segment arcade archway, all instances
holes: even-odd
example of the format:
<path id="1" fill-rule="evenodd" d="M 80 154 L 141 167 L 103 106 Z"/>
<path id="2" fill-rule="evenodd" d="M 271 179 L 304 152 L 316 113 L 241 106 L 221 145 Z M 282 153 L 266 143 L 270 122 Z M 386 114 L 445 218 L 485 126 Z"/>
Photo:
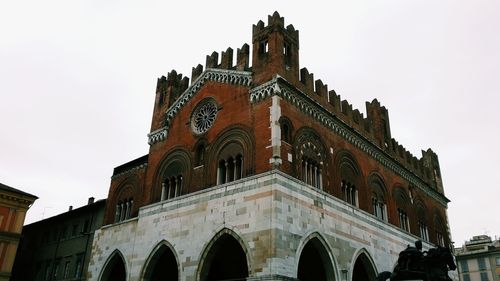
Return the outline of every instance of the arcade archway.
<path id="1" fill-rule="evenodd" d="M 333 270 L 333 265 L 331 261 L 327 250 L 321 241 L 316 237 L 314 237 L 307 242 L 303 248 L 301 252 L 298 265 L 297 278 L 301 281 L 335 281 L 335 274 Z"/>
<path id="2" fill-rule="evenodd" d="M 150 281 L 173 280 L 171 281 L 179 280 L 178 267 L 178 263 L 175 255 L 173 251 L 166 243 L 162 243 L 157 248 L 149 260 L 144 272 L 142 281 Z"/>
<path id="3" fill-rule="evenodd" d="M 366 253 L 365 254 L 364 252 L 359 254 L 354 265 L 352 275 L 352 281 L 357 281 L 374 280 L 375 276 L 377 275 L 376 271 L 373 266 L 372 263 Z"/>
<path id="4" fill-rule="evenodd" d="M 209 246 L 205 255 L 204 255 L 202 268 L 200 272 L 200 281 L 211 281 L 234 280 L 245 280 L 249 275 L 249 273 L 246 254 L 239 241 L 229 233 L 223 233 Z"/>
<path id="5" fill-rule="evenodd" d="M 105 265 L 105 268 L 101 276 L 100 281 L 126 281 L 126 272 L 125 263 L 121 254 L 117 251 L 116 251 Z"/>

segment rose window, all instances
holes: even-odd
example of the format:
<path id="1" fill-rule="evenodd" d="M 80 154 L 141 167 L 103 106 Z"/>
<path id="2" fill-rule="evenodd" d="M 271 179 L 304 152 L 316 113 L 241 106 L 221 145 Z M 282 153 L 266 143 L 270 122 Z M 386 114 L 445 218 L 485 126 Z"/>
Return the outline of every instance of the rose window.
<path id="1" fill-rule="evenodd" d="M 215 121 L 217 112 L 217 105 L 213 101 L 209 101 L 197 109 L 195 111 L 192 116 L 192 120 L 191 123 L 192 129 L 195 134 L 202 134 L 206 132 L 212 126 Z"/>

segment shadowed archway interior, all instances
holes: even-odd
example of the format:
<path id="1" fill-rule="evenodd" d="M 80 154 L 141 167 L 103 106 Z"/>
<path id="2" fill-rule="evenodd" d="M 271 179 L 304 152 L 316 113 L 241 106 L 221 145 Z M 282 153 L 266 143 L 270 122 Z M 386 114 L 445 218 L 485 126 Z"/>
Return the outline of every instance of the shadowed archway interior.
<path id="1" fill-rule="evenodd" d="M 214 243 L 206 256 L 201 273 L 200 281 L 211 281 L 234 280 L 245 280 L 249 276 L 246 255 L 240 244 L 235 238 L 228 234 L 224 234 Z"/>
<path id="2" fill-rule="evenodd" d="M 363 253 L 358 256 L 353 269 L 352 281 L 361 281 L 372 280 L 376 277 L 376 273 L 369 260 L 367 256 Z"/>
<path id="3" fill-rule="evenodd" d="M 313 238 L 305 245 L 301 253 L 299 260 L 298 268 L 297 277 L 300 281 L 334 281 L 335 279 L 333 270 L 333 266 L 328 255 L 327 251 L 321 242 L 317 238 Z"/>
<path id="4" fill-rule="evenodd" d="M 101 281 L 125 281 L 126 279 L 126 271 L 125 266 L 123 260 L 119 254 L 115 254 L 108 263 L 101 277 Z"/>
<path id="5" fill-rule="evenodd" d="M 144 281 L 150 281 L 173 280 L 171 281 L 179 280 L 178 273 L 178 265 L 174 254 L 170 248 L 163 244 L 156 252 L 153 257 L 152 257 L 144 274 Z"/>

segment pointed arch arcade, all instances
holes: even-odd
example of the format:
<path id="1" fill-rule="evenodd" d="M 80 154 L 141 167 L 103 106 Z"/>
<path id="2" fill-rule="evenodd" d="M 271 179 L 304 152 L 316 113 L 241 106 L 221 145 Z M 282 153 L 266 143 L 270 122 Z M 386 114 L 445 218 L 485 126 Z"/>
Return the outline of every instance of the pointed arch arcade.
<path id="1" fill-rule="evenodd" d="M 351 272 L 352 272 L 352 276 L 351 281 L 359 281 L 374 280 L 377 274 L 377 270 L 374 262 L 370 255 L 366 249 L 362 248 L 355 253 L 353 260 L 354 261 Z"/>
<path id="2" fill-rule="evenodd" d="M 147 260 L 144 267 L 141 280 L 146 281 L 150 281 L 173 280 L 171 281 L 179 280 L 179 265 L 177 256 L 172 245 L 166 241 L 162 241 L 154 248 L 150 256 Z"/>
<path id="3" fill-rule="evenodd" d="M 99 281 L 126 281 L 127 272 L 125 260 L 122 254 L 119 250 L 115 250 L 110 256 L 106 262 L 104 266 L 100 276 Z"/>
<path id="4" fill-rule="evenodd" d="M 331 255 L 325 239 L 318 233 L 314 232 L 308 236 L 304 240 L 298 250 L 298 254 L 297 258 L 298 262 L 297 267 L 297 278 L 301 281 L 334 281 L 339 280 L 337 277 L 336 264 Z"/>
<path id="5" fill-rule="evenodd" d="M 231 279 L 244 280 L 251 274 L 249 254 L 246 246 L 242 239 L 232 230 L 224 228 L 215 235 L 205 247 L 200 258 L 200 263 L 198 267 L 197 280 L 202 281 L 213 281 Z"/>

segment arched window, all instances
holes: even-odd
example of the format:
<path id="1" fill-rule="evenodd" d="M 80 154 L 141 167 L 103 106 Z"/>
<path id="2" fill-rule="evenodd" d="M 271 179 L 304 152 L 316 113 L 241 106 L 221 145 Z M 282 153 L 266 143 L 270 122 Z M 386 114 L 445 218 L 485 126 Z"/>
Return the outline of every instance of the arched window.
<path id="1" fill-rule="evenodd" d="M 409 221 L 408 211 L 411 205 L 411 202 L 409 197 L 402 187 L 396 187 L 393 192 L 393 196 L 397 206 L 398 219 L 399 227 L 404 230 L 408 232 L 410 232 L 410 219 Z"/>
<path id="2" fill-rule="evenodd" d="M 133 205 L 133 199 L 131 198 L 127 198 L 129 199 L 121 200 L 116 205 L 115 222 L 120 222 L 128 219 L 131 217 Z"/>
<path id="3" fill-rule="evenodd" d="M 358 192 L 361 181 L 361 173 L 359 168 L 353 156 L 349 152 L 344 150 L 339 152 L 336 157 L 336 164 L 338 171 L 340 171 L 339 178 L 340 176 L 340 187 L 341 199 L 352 205 L 359 207 L 359 201 Z"/>
<path id="4" fill-rule="evenodd" d="M 285 117 L 281 117 L 279 120 L 280 125 L 281 129 L 281 140 L 287 143 L 291 143 L 292 139 L 292 131 L 293 129 L 291 121 L 287 118 Z"/>
<path id="5" fill-rule="evenodd" d="M 355 206 L 358 206 L 358 192 L 355 185 L 352 183 L 342 179 L 341 184 L 342 199 L 348 203 Z"/>
<path id="6" fill-rule="evenodd" d="M 319 189 L 323 189 L 323 172 L 325 164 L 324 158 L 325 152 L 324 146 L 321 144 L 319 136 L 313 130 L 306 128 L 298 132 L 294 145 L 297 162 L 296 167 L 298 178 L 307 184 Z"/>
<path id="7" fill-rule="evenodd" d="M 436 236 L 435 244 L 445 247 L 446 244 L 447 246 L 447 240 L 445 236 L 447 232 L 446 230 L 446 226 L 441 216 L 438 212 L 439 211 L 435 211 L 434 218 L 434 224 Z"/>
<path id="8" fill-rule="evenodd" d="M 158 199 L 162 201 L 177 197 L 186 193 L 187 181 L 189 179 L 190 163 L 189 154 L 183 150 L 176 150 L 168 155 L 159 168 L 159 179 L 158 185 L 160 186 L 159 191 L 159 197 L 157 192 L 156 195 Z"/>
<path id="9" fill-rule="evenodd" d="M 116 223 L 126 220 L 134 216 L 134 198 L 136 193 L 137 185 L 137 178 L 132 177 L 125 180 L 123 184 L 118 187 L 115 193 L 115 197 L 110 202 L 111 205 L 113 201 L 115 205 L 114 221 L 113 217 L 109 218 Z M 110 214 L 112 217 L 112 213 Z"/>
<path id="10" fill-rule="evenodd" d="M 419 199 L 417 199 L 414 204 L 415 206 L 416 214 L 418 221 L 419 235 L 423 241 L 429 241 L 429 236 L 427 222 L 427 217 L 426 212 L 427 214 L 426 208 L 423 202 Z"/>
<path id="11" fill-rule="evenodd" d="M 179 175 L 176 175 L 165 178 L 162 184 L 161 201 L 173 198 L 181 195 L 183 191 L 183 177 L 180 173 Z"/>
<path id="12" fill-rule="evenodd" d="M 209 167 L 209 181 L 213 184 L 219 185 L 238 180 L 252 174 L 253 168 L 253 157 L 254 149 L 253 138 L 245 128 L 237 127 L 233 127 L 225 131 L 218 136 L 215 142 L 211 144 L 206 163 Z"/>
<path id="13" fill-rule="evenodd" d="M 387 221 L 388 219 L 387 213 L 386 194 L 386 190 L 385 186 L 381 177 L 376 174 L 372 174 L 369 178 L 369 186 L 371 190 L 372 194 L 372 212 L 374 216 L 381 220 Z"/>
<path id="14" fill-rule="evenodd" d="M 205 149 L 205 145 L 202 143 L 201 143 L 197 146 L 195 156 L 196 162 L 196 166 L 199 166 L 204 165 Z"/>
<path id="15" fill-rule="evenodd" d="M 226 183 L 243 178 L 243 157 L 241 153 L 237 153 L 233 156 L 230 154 L 223 157 L 219 161 L 217 172 L 217 184 L 222 184 Z"/>

